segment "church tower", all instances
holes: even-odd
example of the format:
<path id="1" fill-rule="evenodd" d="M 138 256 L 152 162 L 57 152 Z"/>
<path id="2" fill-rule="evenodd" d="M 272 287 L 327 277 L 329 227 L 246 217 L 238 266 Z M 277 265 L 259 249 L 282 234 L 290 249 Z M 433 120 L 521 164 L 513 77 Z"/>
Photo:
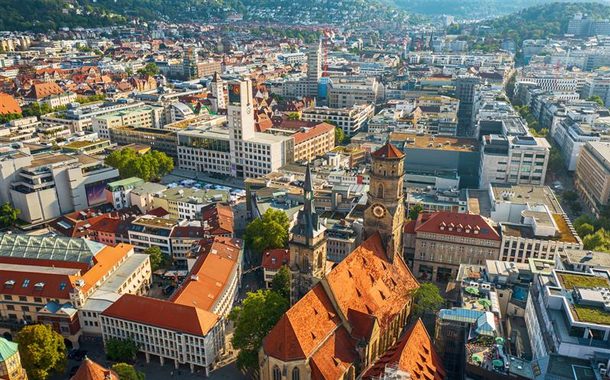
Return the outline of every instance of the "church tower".
<path id="1" fill-rule="evenodd" d="M 404 153 L 390 143 L 386 143 L 383 147 L 371 154 L 372 160 L 367 206 L 364 215 L 364 234 L 366 239 L 378 231 L 381 235 L 389 261 L 393 261 L 396 256 L 402 256 L 403 249 L 402 244 L 403 228 L 405 216 L 403 197 L 404 173 Z"/>
<path id="2" fill-rule="evenodd" d="M 298 300 L 308 291 L 325 275 L 326 269 L 326 249 L 327 243 L 325 231 L 326 229 L 322 224 L 314 206 L 314 201 L 313 180 L 309 164 L 306 169 L 305 179 L 303 187 L 304 199 L 304 204 L 303 209 L 299 211 L 296 223 L 290 232 L 289 248 L 290 250 L 290 265 L 293 275 L 293 301 Z"/>

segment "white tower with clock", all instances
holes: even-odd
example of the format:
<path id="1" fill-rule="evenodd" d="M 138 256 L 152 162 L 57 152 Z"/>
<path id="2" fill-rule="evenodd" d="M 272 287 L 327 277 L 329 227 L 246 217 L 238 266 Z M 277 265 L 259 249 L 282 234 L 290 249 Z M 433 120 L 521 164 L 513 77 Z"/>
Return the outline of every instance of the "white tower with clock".
<path id="1" fill-rule="evenodd" d="M 232 176 L 240 178 L 255 178 L 273 172 L 293 159 L 293 152 L 292 137 L 286 136 L 278 136 L 256 131 L 256 112 L 253 101 L 253 86 L 250 79 L 232 81 L 228 83 L 228 95 L 227 114 L 231 163 L 230 171 Z"/>
<path id="2" fill-rule="evenodd" d="M 364 215 L 364 233 L 366 238 L 378 232 L 382 239 L 389 260 L 393 261 L 396 255 L 401 256 L 403 250 L 402 243 L 403 229 L 405 214 L 403 196 L 404 174 L 404 153 L 388 142 L 378 150 L 371 154 L 372 160 L 370 175 L 370 182 L 367 205 Z"/>

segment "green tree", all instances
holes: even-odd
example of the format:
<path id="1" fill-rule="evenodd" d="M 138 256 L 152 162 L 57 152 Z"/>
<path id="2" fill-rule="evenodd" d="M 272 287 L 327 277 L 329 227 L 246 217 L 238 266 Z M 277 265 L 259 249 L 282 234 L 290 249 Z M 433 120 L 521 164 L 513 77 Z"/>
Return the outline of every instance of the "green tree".
<path id="1" fill-rule="evenodd" d="M 577 226 L 575 226 L 577 232 L 580 237 L 583 238 L 594 233 L 596 231 L 595 230 L 594 226 L 588 223 L 584 223 Z"/>
<path id="2" fill-rule="evenodd" d="M 408 214 L 408 218 L 411 220 L 415 220 L 417 219 L 419 214 L 423 211 L 423 205 L 419 203 L 410 207 Z"/>
<path id="3" fill-rule="evenodd" d="M 0 124 L 4 124 L 10 122 L 10 121 L 19 119 L 23 117 L 22 114 L 16 113 L 10 113 L 6 114 L 0 114 Z"/>
<path id="4" fill-rule="evenodd" d="M 340 145 L 343 144 L 346 139 L 346 137 L 345 133 L 342 128 L 335 126 L 335 143 L 336 145 Z"/>
<path id="5" fill-rule="evenodd" d="M 248 293 L 241 306 L 235 307 L 231 312 L 229 317 L 235 324 L 235 328 L 232 340 L 233 346 L 240 350 L 238 355 L 237 362 L 238 367 L 243 370 L 252 370 L 258 368 L 258 352 L 262 344 L 263 338 L 268 334 L 284 313 L 289 307 L 289 301 L 276 292 L 268 290 L 259 290 L 255 292 Z"/>
<path id="6" fill-rule="evenodd" d="M 39 117 L 46 114 L 53 112 L 53 109 L 46 103 L 38 104 L 40 103 L 35 102 L 27 105 L 22 108 L 22 114 L 27 117 L 30 116 L 35 116 Z"/>
<path id="7" fill-rule="evenodd" d="M 152 271 L 155 271 L 161 268 L 165 268 L 169 266 L 170 260 L 168 256 L 164 254 L 158 246 L 151 246 L 143 252 L 149 255 Z"/>
<path id="8" fill-rule="evenodd" d="M 589 97 L 585 100 L 594 102 L 603 107 L 605 106 L 603 99 L 599 96 L 598 95 L 594 95 Z"/>
<path id="9" fill-rule="evenodd" d="M 144 380 L 146 375 L 142 372 L 136 370 L 132 365 L 125 363 L 116 363 L 111 368 L 118 376 L 120 380 Z"/>
<path id="10" fill-rule="evenodd" d="M 287 215 L 282 211 L 269 208 L 262 217 L 254 220 L 248 224 L 244 235 L 246 243 L 254 252 L 261 253 L 267 249 L 280 248 L 285 246 L 287 242 L 289 233 L 288 234 L 289 221 Z"/>
<path id="11" fill-rule="evenodd" d="M 0 208 L 0 228 L 5 228 L 13 226 L 17 220 L 21 210 L 14 208 L 9 202 L 5 202 Z"/>
<path id="12" fill-rule="evenodd" d="M 439 288 L 433 283 L 423 283 L 416 291 L 414 295 L 413 308 L 413 315 L 417 318 L 421 317 L 425 314 L 430 313 L 435 313 L 440 310 L 444 303 L 444 299 L 440 294 Z"/>
<path id="13" fill-rule="evenodd" d="M 21 362 L 27 373 L 29 378 L 33 380 L 44 380 L 48 378 L 53 374 L 59 374 L 64 371 L 67 361 L 66 348 L 63 337 L 54 331 L 51 326 L 41 324 L 24 326 L 17 334 L 16 341 L 19 345 L 19 350 Z"/>
<path id="14" fill-rule="evenodd" d="M 123 340 L 114 338 L 111 338 L 106 341 L 105 347 L 106 353 L 107 358 L 114 361 L 128 362 L 132 362 L 135 358 L 138 351 L 138 347 L 136 343 L 131 339 L 127 339 Z"/>
<path id="15" fill-rule="evenodd" d="M 276 292 L 286 299 L 290 300 L 291 288 L 291 273 L 288 267 L 285 265 L 283 265 L 274 276 L 272 280 L 271 286 L 272 290 Z"/>
<path id="16" fill-rule="evenodd" d="M 173 170 L 174 166 L 173 160 L 163 152 L 152 150 L 145 154 L 139 154 L 134 150 L 130 148 L 125 148 L 114 151 L 105 158 L 105 163 L 119 170 L 121 178 L 138 177 L 147 181 L 158 180 Z"/>
<path id="17" fill-rule="evenodd" d="M 287 119 L 290 120 L 300 120 L 301 118 L 301 114 L 298 112 L 290 112 L 289 114 L 288 112 Z"/>
<path id="18" fill-rule="evenodd" d="M 145 75 L 154 76 L 159 74 L 160 70 L 156 64 L 152 62 L 147 64 L 142 68 L 137 71 L 139 75 Z"/>

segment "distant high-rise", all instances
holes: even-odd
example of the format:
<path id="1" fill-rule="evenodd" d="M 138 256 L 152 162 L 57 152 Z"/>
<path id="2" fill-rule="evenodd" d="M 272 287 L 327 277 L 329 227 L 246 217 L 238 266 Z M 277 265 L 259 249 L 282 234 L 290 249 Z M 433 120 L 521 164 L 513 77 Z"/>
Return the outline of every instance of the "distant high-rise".
<path id="1" fill-rule="evenodd" d="M 478 86 L 481 82 L 479 77 L 468 75 L 460 76 L 456 79 L 455 95 L 460 101 L 458 112 L 458 135 L 463 136 L 474 136 L 474 103 Z"/>
<path id="2" fill-rule="evenodd" d="M 307 96 L 312 97 L 317 97 L 318 93 L 318 87 L 319 81 L 322 76 L 322 44 L 320 40 L 318 43 L 310 48 L 308 52 L 307 59 L 308 68 L 307 69 Z"/>
<path id="3" fill-rule="evenodd" d="M 224 82 L 220 76 L 218 72 L 215 72 L 212 80 L 210 84 L 211 89 L 211 93 L 215 100 L 215 101 L 212 105 L 213 111 L 217 113 L 219 109 L 226 109 L 226 103 L 224 89 Z"/>

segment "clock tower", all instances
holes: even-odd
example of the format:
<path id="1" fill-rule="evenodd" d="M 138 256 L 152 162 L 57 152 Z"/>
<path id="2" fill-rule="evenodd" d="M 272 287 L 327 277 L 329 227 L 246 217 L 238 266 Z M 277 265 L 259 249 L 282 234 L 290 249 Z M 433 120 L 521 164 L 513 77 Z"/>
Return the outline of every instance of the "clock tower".
<path id="1" fill-rule="evenodd" d="M 371 154 L 372 160 L 367 206 L 364 215 L 364 234 L 366 239 L 378 231 L 381 236 L 389 260 L 393 261 L 396 255 L 401 256 L 403 250 L 402 243 L 403 229 L 405 214 L 403 196 L 404 174 L 404 153 L 390 143 L 386 143 L 383 147 Z"/>

